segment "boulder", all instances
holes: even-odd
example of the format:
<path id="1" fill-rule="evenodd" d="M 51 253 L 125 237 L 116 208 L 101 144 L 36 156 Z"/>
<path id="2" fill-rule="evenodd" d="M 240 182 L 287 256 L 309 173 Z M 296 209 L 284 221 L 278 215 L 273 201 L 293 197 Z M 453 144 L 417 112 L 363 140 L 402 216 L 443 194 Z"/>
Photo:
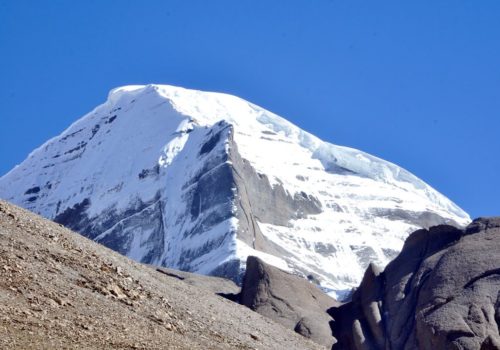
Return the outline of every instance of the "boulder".
<path id="1" fill-rule="evenodd" d="M 257 257 L 250 256 L 247 260 L 246 271 L 243 282 L 240 298 L 240 303 L 263 315 L 300 334 L 320 344 L 331 348 L 335 341 L 332 335 L 330 325 L 332 319 L 326 311 L 338 303 L 306 279 L 288 273 L 265 263 Z"/>

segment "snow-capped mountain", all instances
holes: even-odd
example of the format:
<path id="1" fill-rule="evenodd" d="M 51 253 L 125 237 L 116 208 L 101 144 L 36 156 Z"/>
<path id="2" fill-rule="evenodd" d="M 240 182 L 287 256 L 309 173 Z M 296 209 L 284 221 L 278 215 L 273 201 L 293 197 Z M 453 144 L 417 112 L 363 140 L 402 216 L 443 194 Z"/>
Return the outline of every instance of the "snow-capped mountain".
<path id="1" fill-rule="evenodd" d="M 225 94 L 204 92 L 163 85 L 123 86 L 111 91 L 107 101 L 77 121 L 61 134 L 32 152 L 24 162 L 0 178 L 0 197 L 61 223 L 138 261 L 206 274 L 219 275 L 239 280 L 247 255 L 254 255 L 275 266 L 306 276 L 327 288 L 340 293 L 359 284 L 363 272 L 371 260 L 383 267 L 399 252 L 407 235 L 415 229 L 441 223 L 464 225 L 470 221 L 469 216 L 449 200 L 409 172 L 393 164 L 357 150 L 324 142 L 271 112 L 239 98 Z"/>

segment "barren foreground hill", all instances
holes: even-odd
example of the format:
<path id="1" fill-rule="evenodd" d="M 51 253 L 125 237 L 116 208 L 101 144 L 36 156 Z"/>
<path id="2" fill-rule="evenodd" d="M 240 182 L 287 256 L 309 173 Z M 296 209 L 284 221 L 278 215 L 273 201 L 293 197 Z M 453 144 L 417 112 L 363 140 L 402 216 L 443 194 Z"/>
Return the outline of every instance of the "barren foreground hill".
<path id="1" fill-rule="evenodd" d="M 180 349 L 319 349 L 319 346 L 246 308 L 216 295 L 208 289 L 198 286 L 194 286 L 133 261 L 66 229 L 59 225 L 0 200 L 0 348 L 18 349 L 43 348 Z"/>

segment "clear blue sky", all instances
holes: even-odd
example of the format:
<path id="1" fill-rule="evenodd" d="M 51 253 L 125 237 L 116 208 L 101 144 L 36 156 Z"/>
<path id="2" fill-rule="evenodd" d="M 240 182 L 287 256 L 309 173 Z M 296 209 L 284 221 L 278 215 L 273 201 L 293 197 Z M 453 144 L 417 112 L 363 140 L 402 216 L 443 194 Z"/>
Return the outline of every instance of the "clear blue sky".
<path id="1" fill-rule="evenodd" d="M 130 84 L 162 83 L 235 94 L 271 110 L 327 141 L 360 149 L 405 167 L 449 197 L 473 216 L 500 214 L 500 4 L 499 0 L 387 1 L 324 0 L 152 1 L 82 1 L 0 0 L 0 174 L 4 173 L 23 160 L 32 149 L 64 130 L 68 125 L 103 101 L 112 87 Z"/>

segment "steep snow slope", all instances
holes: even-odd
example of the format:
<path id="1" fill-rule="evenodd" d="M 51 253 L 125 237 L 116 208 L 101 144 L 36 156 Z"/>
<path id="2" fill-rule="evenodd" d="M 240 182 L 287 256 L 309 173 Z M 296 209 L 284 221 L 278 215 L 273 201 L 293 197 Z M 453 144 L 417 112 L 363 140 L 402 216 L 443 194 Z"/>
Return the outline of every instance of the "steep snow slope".
<path id="1" fill-rule="evenodd" d="M 446 198 L 404 169 L 358 150 L 326 143 L 272 113 L 239 98 L 224 94 L 203 92 L 164 85 L 123 86 L 111 91 L 107 101 L 69 127 L 65 132 L 33 151 L 25 161 L 0 179 L 0 197 L 54 220 L 139 261 L 208 274 L 220 275 L 239 280 L 247 255 L 257 255 L 270 264 L 307 276 L 326 288 L 341 293 L 358 284 L 370 260 L 384 266 L 401 248 L 405 237 L 414 229 L 440 223 L 464 225 L 470 221 L 468 215 Z"/>

